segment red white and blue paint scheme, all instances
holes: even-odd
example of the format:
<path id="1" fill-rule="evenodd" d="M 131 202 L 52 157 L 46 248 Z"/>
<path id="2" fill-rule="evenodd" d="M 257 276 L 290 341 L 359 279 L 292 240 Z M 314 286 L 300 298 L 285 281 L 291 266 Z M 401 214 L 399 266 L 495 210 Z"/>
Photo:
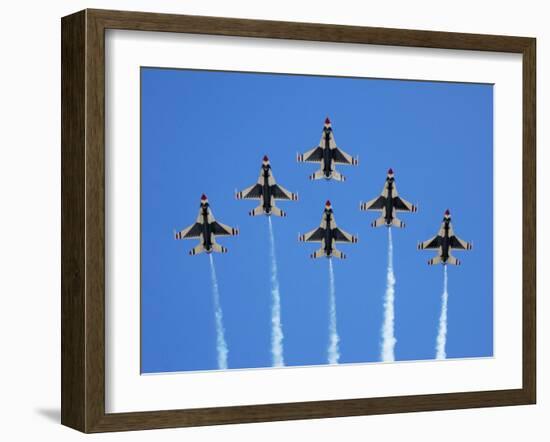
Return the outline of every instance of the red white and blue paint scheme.
<path id="1" fill-rule="evenodd" d="M 235 194 L 237 199 L 245 199 L 260 200 L 261 202 L 259 206 L 249 212 L 249 216 L 256 216 L 264 214 L 268 216 L 272 215 L 285 217 L 286 213 L 275 205 L 275 200 L 289 200 L 294 201 L 298 200 L 298 194 L 289 191 L 276 183 L 273 174 L 269 159 L 266 154 L 263 159 L 259 177 L 257 183 Z"/>
<path id="2" fill-rule="evenodd" d="M 358 158 L 352 156 L 338 148 L 335 141 L 331 121 L 327 116 L 324 126 L 321 139 L 318 145 L 312 149 L 302 154 L 297 155 L 297 162 L 321 163 L 321 168 L 316 172 L 309 176 L 310 180 L 315 180 L 324 179 L 328 180 L 333 179 L 339 181 L 345 181 L 345 177 L 335 169 L 335 164 L 348 165 L 358 165 Z"/>
<path id="3" fill-rule="evenodd" d="M 389 168 L 381 195 L 365 203 L 360 202 L 360 210 L 365 211 L 380 211 L 382 216 L 371 223 L 371 227 L 377 227 L 385 225 L 387 227 L 396 227 L 401 228 L 405 227 L 405 223 L 396 217 L 396 212 L 417 212 L 417 206 L 405 200 L 399 196 L 396 186 L 393 169 Z"/>
<path id="4" fill-rule="evenodd" d="M 335 247 L 335 243 L 358 243 L 358 237 L 350 234 L 337 227 L 334 217 L 333 210 L 330 201 L 327 201 L 323 212 L 321 223 L 319 227 L 303 235 L 299 235 L 299 241 L 306 242 L 320 242 L 322 247 L 309 256 L 313 259 L 323 257 L 331 258 L 334 257 L 343 259 L 347 256 Z"/>
<path id="5" fill-rule="evenodd" d="M 452 249 L 459 250 L 470 250 L 473 248 L 473 244 L 463 240 L 456 236 L 453 229 L 451 221 L 450 211 L 447 209 L 444 214 L 444 217 L 438 234 L 428 240 L 418 244 L 418 249 L 432 249 L 438 251 L 438 255 L 428 261 L 428 265 L 440 264 L 445 265 L 449 264 L 457 266 L 461 264 L 460 260 L 453 256 L 451 254 Z"/>
<path id="6" fill-rule="evenodd" d="M 188 227 L 174 234 L 176 240 L 198 238 L 201 242 L 188 253 L 191 255 L 196 255 L 204 252 L 209 253 L 215 252 L 222 253 L 226 253 L 228 249 L 216 243 L 216 237 L 221 236 L 235 236 L 240 232 L 236 229 L 216 221 L 212 213 L 207 196 L 203 194 L 201 197 L 199 212 L 195 223 Z"/>

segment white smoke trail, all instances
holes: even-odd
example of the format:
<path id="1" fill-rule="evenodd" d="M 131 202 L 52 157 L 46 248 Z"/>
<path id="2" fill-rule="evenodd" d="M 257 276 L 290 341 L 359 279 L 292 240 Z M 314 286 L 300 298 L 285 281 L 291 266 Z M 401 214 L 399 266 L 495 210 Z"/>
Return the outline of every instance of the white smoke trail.
<path id="1" fill-rule="evenodd" d="M 272 329 L 271 336 L 272 366 L 276 367 L 280 367 L 284 366 L 283 349 L 283 334 L 281 320 L 281 306 L 280 293 L 277 264 L 275 249 L 275 240 L 271 217 L 268 217 L 269 224 L 270 244 L 271 272 L 271 293 L 272 297 L 271 316 Z"/>
<path id="2" fill-rule="evenodd" d="M 447 316 L 448 294 L 448 282 L 447 267 L 445 264 L 444 269 L 444 280 L 442 298 L 442 303 L 440 316 L 439 323 L 439 329 L 436 344 L 436 359 L 446 359 L 446 346 L 447 324 Z"/>
<path id="3" fill-rule="evenodd" d="M 212 285 L 213 299 L 215 316 L 216 334 L 216 341 L 217 355 L 218 369 L 222 370 L 227 368 L 227 362 L 228 348 L 225 340 L 223 322 L 223 315 L 220 303 L 220 297 L 213 255 L 209 254 Z"/>
<path id="4" fill-rule="evenodd" d="M 340 339 L 337 330 L 336 302 L 334 268 L 333 267 L 332 258 L 329 258 L 329 276 L 330 280 L 329 293 L 329 334 L 328 357 L 329 364 L 338 364 L 340 355 L 339 352 L 339 341 Z"/>
<path id="5" fill-rule="evenodd" d="M 396 282 L 393 269 L 393 245 L 391 228 L 388 228 L 388 253 L 387 276 L 387 282 L 384 303 L 384 318 L 382 330 L 381 361 L 395 361 L 394 349 L 396 342 L 394 334 L 394 303 L 395 291 L 394 287 Z"/>

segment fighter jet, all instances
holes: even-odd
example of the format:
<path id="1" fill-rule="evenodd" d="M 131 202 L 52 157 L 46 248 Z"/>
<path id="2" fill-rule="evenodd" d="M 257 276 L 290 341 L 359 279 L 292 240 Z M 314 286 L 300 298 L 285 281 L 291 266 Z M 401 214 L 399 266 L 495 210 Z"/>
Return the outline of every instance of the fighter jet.
<path id="1" fill-rule="evenodd" d="M 278 185 L 275 181 L 268 156 L 264 156 L 257 183 L 236 194 L 236 199 L 254 199 L 261 200 L 260 205 L 248 213 L 251 217 L 263 214 L 268 216 L 273 215 L 285 217 L 286 213 L 274 205 L 276 200 L 290 200 L 295 201 L 298 199 L 298 195 L 289 191 Z"/>
<path id="2" fill-rule="evenodd" d="M 427 261 L 429 265 L 439 264 L 440 263 L 444 265 L 450 264 L 460 266 L 460 261 L 450 254 L 452 249 L 463 250 L 471 250 L 473 246 L 472 243 L 467 242 L 455 236 L 451 222 L 450 211 L 447 209 L 444 214 L 444 217 L 438 234 L 432 238 L 428 240 L 418 244 L 418 249 L 437 249 L 439 255 Z"/>
<path id="3" fill-rule="evenodd" d="M 195 223 L 180 232 L 175 232 L 175 240 L 185 239 L 200 238 L 200 243 L 189 252 L 190 255 L 196 255 L 204 252 L 209 253 L 215 252 L 222 253 L 226 253 L 228 249 L 216 243 L 215 236 L 234 236 L 239 234 L 238 229 L 225 225 L 216 221 L 211 211 L 207 196 L 203 194 L 201 197 L 199 212 Z"/>
<path id="4" fill-rule="evenodd" d="M 396 218 L 396 212 L 417 212 L 417 207 L 398 196 L 393 170 L 389 168 L 386 179 L 381 195 L 365 203 L 360 202 L 360 210 L 365 211 L 380 211 L 383 215 L 371 223 L 371 227 L 378 227 L 384 225 L 388 227 L 394 226 L 401 228 L 405 227 L 405 223 Z"/>
<path id="5" fill-rule="evenodd" d="M 325 122 L 321 139 L 318 146 L 303 154 L 297 154 L 297 162 L 321 163 L 321 169 L 309 176 L 310 180 L 327 179 L 334 179 L 338 181 L 345 181 L 345 177 L 335 170 L 335 164 L 354 165 L 358 165 L 358 159 L 344 152 L 336 146 L 330 119 L 327 117 Z"/>
<path id="6" fill-rule="evenodd" d="M 299 235 L 299 240 L 305 242 L 318 242 L 322 244 L 321 248 L 309 256 L 312 258 L 318 258 L 322 256 L 329 258 L 336 257 L 336 258 L 345 259 L 346 255 L 335 248 L 335 243 L 358 243 L 358 238 L 338 228 L 335 221 L 332 207 L 330 201 L 327 201 L 323 213 L 320 227 L 313 230 L 303 235 Z"/>

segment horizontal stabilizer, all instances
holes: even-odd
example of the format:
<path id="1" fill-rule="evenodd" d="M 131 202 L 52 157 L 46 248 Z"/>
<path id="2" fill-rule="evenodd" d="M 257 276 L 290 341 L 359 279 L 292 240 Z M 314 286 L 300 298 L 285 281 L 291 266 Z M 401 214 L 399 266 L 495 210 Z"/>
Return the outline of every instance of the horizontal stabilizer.
<path id="1" fill-rule="evenodd" d="M 394 217 L 392 220 L 392 226 L 399 228 L 403 228 L 405 227 L 405 223 L 402 221 Z"/>
<path id="2" fill-rule="evenodd" d="M 440 257 L 438 256 L 433 258 L 428 261 L 428 265 L 433 265 L 440 264 L 442 261 Z"/>
<path id="3" fill-rule="evenodd" d="M 213 243 L 212 246 L 212 251 L 219 253 L 227 253 L 228 249 L 216 243 Z"/>
<path id="4" fill-rule="evenodd" d="M 346 179 L 345 176 L 338 172 L 339 171 L 334 170 L 333 172 L 332 170 L 332 179 L 343 182 L 347 180 Z"/>
<path id="5" fill-rule="evenodd" d="M 316 259 L 321 257 L 326 256 L 324 248 L 320 248 L 312 254 L 309 256 L 313 259 Z"/>
<path id="6" fill-rule="evenodd" d="M 326 178 L 325 175 L 322 170 L 318 170 L 313 174 L 309 176 L 309 179 L 312 180 L 318 180 Z"/>
<path id="7" fill-rule="evenodd" d="M 333 249 L 332 251 L 332 255 L 330 256 L 341 259 L 346 259 L 346 255 L 344 253 L 337 249 Z"/>
<path id="8" fill-rule="evenodd" d="M 460 260 L 453 256 L 449 256 L 446 262 L 446 264 L 454 265 L 458 266 L 462 264 L 461 263 Z"/>
<path id="9" fill-rule="evenodd" d="M 266 214 L 263 205 L 261 205 L 257 207 L 249 212 L 249 215 L 252 216 L 256 216 Z"/>
<path id="10" fill-rule="evenodd" d="M 374 227 L 379 227 L 385 225 L 386 225 L 386 221 L 384 217 L 380 217 L 371 223 L 371 226 Z"/>
<path id="11" fill-rule="evenodd" d="M 199 244 L 188 252 L 191 256 L 196 255 L 205 252 L 205 248 L 204 248 L 203 244 Z"/>
<path id="12" fill-rule="evenodd" d="M 283 217 L 287 217 L 286 212 L 285 212 L 279 208 L 274 206 L 272 206 L 271 210 L 271 214 L 275 216 Z"/>

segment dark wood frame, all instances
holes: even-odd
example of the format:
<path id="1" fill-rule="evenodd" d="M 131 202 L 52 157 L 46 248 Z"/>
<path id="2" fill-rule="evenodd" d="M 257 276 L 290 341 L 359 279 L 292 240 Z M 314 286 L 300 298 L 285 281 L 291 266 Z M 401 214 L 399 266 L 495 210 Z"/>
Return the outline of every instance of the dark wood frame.
<path id="1" fill-rule="evenodd" d="M 62 18 L 62 305 L 62 398 L 61 423 L 84 432 L 98 432 L 331 417 L 527 404 L 534 404 L 536 400 L 536 92 L 536 42 L 533 38 L 347 26 L 99 10 L 85 10 Z M 353 43 L 518 53 L 523 55 L 523 386 L 519 389 L 291 403 L 109 414 L 105 413 L 105 275 L 104 262 L 105 240 L 105 82 L 105 29 L 118 29 Z"/>

